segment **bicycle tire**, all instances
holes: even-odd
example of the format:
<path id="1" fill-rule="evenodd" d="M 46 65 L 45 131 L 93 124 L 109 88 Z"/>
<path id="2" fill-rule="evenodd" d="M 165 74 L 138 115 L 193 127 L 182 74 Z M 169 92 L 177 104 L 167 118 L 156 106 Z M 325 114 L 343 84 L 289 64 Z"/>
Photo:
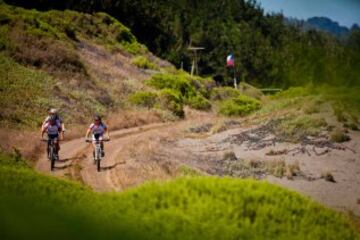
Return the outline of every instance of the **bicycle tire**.
<path id="1" fill-rule="evenodd" d="M 54 146 L 50 146 L 50 152 L 51 164 L 51 168 L 50 166 L 52 172 L 54 170 L 55 162 L 55 157 Z"/>
<path id="2" fill-rule="evenodd" d="M 101 149 L 99 146 L 97 149 L 97 155 L 96 153 L 97 157 L 97 170 L 99 173 L 101 169 L 100 165 L 101 159 Z"/>

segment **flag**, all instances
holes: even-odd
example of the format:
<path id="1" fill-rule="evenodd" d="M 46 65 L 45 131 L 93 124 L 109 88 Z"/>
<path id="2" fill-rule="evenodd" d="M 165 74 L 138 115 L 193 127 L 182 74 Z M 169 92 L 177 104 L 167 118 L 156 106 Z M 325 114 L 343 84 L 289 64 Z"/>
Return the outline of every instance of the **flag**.
<path id="1" fill-rule="evenodd" d="M 234 55 L 233 54 L 229 54 L 227 57 L 226 62 L 227 67 L 234 67 L 235 63 L 234 65 Z"/>

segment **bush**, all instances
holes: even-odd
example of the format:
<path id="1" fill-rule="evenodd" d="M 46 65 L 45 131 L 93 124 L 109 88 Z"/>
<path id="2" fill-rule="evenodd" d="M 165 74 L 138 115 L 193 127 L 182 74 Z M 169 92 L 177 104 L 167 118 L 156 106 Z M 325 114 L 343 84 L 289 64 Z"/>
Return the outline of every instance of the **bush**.
<path id="1" fill-rule="evenodd" d="M 239 89 L 242 94 L 247 96 L 250 97 L 260 100 L 264 95 L 262 92 L 262 91 L 251 85 L 242 81 L 239 85 Z"/>
<path id="2" fill-rule="evenodd" d="M 152 108 L 156 102 L 157 98 L 157 94 L 150 92 L 139 92 L 132 94 L 129 98 L 130 103 L 131 103 L 135 105 L 143 107 Z"/>
<path id="3" fill-rule="evenodd" d="M 206 99 L 200 95 L 195 95 L 197 96 L 191 97 L 185 102 L 189 105 L 189 106 L 195 109 L 202 110 L 207 110 L 211 109 L 211 105 L 210 101 Z"/>
<path id="4" fill-rule="evenodd" d="M 135 57 L 132 61 L 132 65 L 133 64 L 140 68 L 147 69 L 157 69 L 158 67 L 153 63 L 148 60 L 149 59 L 143 56 L 139 56 Z"/>
<path id="5" fill-rule="evenodd" d="M 249 97 L 241 95 L 241 96 L 234 98 L 222 101 L 219 106 L 219 113 L 226 116 L 244 116 L 249 114 L 261 108 L 261 103 L 258 101 Z"/>
<path id="6" fill-rule="evenodd" d="M 189 98 L 189 97 L 197 95 L 195 89 L 191 84 L 190 80 L 188 79 L 186 74 L 156 74 L 149 80 L 146 83 L 151 86 L 161 90 L 162 89 L 171 89 L 177 93 L 175 94 L 177 94 L 185 98 Z"/>
<path id="7" fill-rule="evenodd" d="M 218 88 L 213 88 L 211 92 L 211 99 L 216 101 L 217 100 L 227 100 L 227 99 L 239 97 L 241 95 L 240 91 L 231 87 L 216 87 Z"/>
<path id="8" fill-rule="evenodd" d="M 331 132 L 330 137 L 333 142 L 340 143 L 345 142 L 351 140 L 351 139 L 343 130 L 336 128 L 338 129 L 335 129 Z"/>
<path id="9" fill-rule="evenodd" d="M 161 91 L 159 95 L 159 100 L 161 108 L 166 109 L 170 111 L 179 117 L 184 117 L 183 102 L 180 96 L 174 91 L 170 89 L 165 89 Z"/>

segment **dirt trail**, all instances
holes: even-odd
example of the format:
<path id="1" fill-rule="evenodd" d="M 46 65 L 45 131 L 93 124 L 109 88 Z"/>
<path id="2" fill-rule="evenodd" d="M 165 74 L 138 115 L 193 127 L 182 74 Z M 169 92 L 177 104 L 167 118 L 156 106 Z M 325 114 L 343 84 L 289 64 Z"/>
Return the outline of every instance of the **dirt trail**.
<path id="1" fill-rule="evenodd" d="M 105 145 L 106 155 L 102 163 L 102 171 L 98 173 L 92 159 L 92 147 L 81 139 L 76 139 L 62 144 L 61 159 L 56 165 L 55 172 L 49 173 L 50 164 L 45 155 L 41 158 L 36 167 L 39 171 L 61 177 L 75 179 L 84 183 L 97 191 L 121 191 L 150 180 L 166 180 L 182 174 L 181 166 L 187 166 L 204 174 L 239 177 L 244 170 L 242 164 L 244 160 L 260 160 L 264 162 L 279 159 L 289 163 L 297 162 L 303 175 L 295 177 L 291 180 L 284 177 L 278 178 L 265 173 L 259 175 L 261 179 L 274 183 L 305 194 L 330 207 L 344 211 L 351 211 L 355 216 L 360 217 L 360 132 L 351 132 L 351 141 L 340 145 L 345 149 L 334 149 L 318 156 L 311 145 L 306 148 L 310 151 L 275 155 L 268 155 L 272 151 L 281 153 L 283 149 L 292 149 L 297 148 L 301 145 L 286 142 L 267 145 L 261 149 L 251 149 L 246 142 L 229 141 L 230 136 L 236 136 L 249 130 L 250 126 L 234 125 L 231 129 L 214 134 L 209 132 L 192 134 L 187 131 L 192 127 L 218 121 L 213 116 L 203 115 L 191 119 L 173 123 L 154 124 L 111 132 L 111 141 Z M 321 176 L 325 172 L 331 172 L 336 182 L 325 181 Z M 236 157 L 230 161 L 224 159 L 224 155 L 230 152 Z"/>
<path id="2" fill-rule="evenodd" d="M 65 177 L 78 180 L 90 186 L 97 191 L 105 191 L 120 190 L 123 188 L 120 182 L 112 176 L 118 166 L 126 164 L 126 159 L 121 159 L 118 156 L 121 151 L 124 143 L 129 144 L 132 138 L 143 135 L 147 132 L 166 128 L 169 124 L 152 124 L 141 127 L 137 127 L 111 132 L 111 141 L 105 146 L 106 156 L 102 163 L 101 172 L 97 172 L 92 159 L 92 149 L 90 144 L 84 142 L 83 138 L 65 142 L 61 144 L 60 160 L 56 162 L 54 171 L 50 173 L 50 164 L 45 154 L 41 157 L 36 166 L 36 169 L 42 172 L 51 174 L 60 177 Z"/>

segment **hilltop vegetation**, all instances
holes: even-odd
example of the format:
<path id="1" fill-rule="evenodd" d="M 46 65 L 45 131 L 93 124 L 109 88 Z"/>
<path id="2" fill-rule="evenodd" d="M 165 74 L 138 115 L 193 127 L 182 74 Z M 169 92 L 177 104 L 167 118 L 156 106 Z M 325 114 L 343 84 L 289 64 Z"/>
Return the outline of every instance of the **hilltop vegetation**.
<path id="1" fill-rule="evenodd" d="M 216 76 L 218 80 L 224 84 L 230 84 L 233 73 L 224 67 L 226 55 L 232 52 L 235 56 L 238 79 L 242 79 L 254 85 L 265 86 L 288 86 L 308 84 L 331 84 L 351 86 L 360 84 L 360 72 L 359 46 L 360 42 L 359 31 L 354 31 L 346 43 L 342 44 L 336 39 L 324 33 L 312 30 L 304 32 L 298 27 L 284 25 L 284 16 L 277 14 L 273 15 L 265 14 L 263 10 L 255 0 L 248 1 L 244 0 L 212 1 L 198 0 L 194 1 L 182 0 L 159 1 L 121 0 L 61 1 L 35 0 L 37 1 L 7 0 L 8 2 L 41 9 L 74 9 L 85 12 L 105 11 L 115 17 L 131 28 L 138 39 L 157 55 L 170 61 L 180 68 L 181 62 L 189 68 L 191 64 L 191 53 L 186 49 L 189 45 L 206 47 L 201 55 L 200 66 L 200 71 L 202 75 Z"/>
<path id="2" fill-rule="evenodd" d="M 77 239 L 80 237 L 90 239 L 140 239 L 232 239 L 236 238 L 257 239 L 320 239 L 356 239 L 358 236 L 343 216 L 325 208 L 296 193 L 285 190 L 270 184 L 248 180 L 223 179 L 206 177 L 182 178 L 166 183 L 150 183 L 138 188 L 121 193 L 97 194 L 86 188 L 74 183 L 41 175 L 26 167 L 19 158 L 15 161 L 13 156 L 0 155 L 0 203 L 2 215 L 0 222 L 0 236 L 10 239 L 47 238 L 50 234 L 57 238 Z"/>
<path id="3" fill-rule="evenodd" d="M 214 79 L 191 76 L 184 71 L 180 71 L 154 57 L 144 45 L 139 44 L 128 28 L 112 17 L 104 13 L 97 13 L 89 14 L 72 11 L 53 11 L 41 12 L 34 10 L 28 10 L 0 3 L 0 62 L 1 66 L 0 79 L 3 93 L 1 97 L 1 106 L 3 110 L 0 117 L 1 125 L 13 128 L 34 128 L 38 127 L 47 108 L 52 107 L 59 108 L 67 123 L 82 123 L 94 113 L 102 114 L 125 109 L 133 109 L 137 107 L 144 107 L 149 109 L 160 119 L 175 119 L 168 114 L 181 118 L 184 117 L 184 106 L 187 105 L 195 109 L 206 111 L 212 110 L 227 115 L 243 115 L 248 114 L 259 108 L 260 104 L 241 106 L 234 102 L 233 97 L 240 97 L 241 93 L 235 89 L 236 95 L 225 97 L 229 104 L 221 104 L 222 99 L 215 99 L 211 97 L 217 91 L 223 91 L 216 87 Z M 89 59 L 89 54 L 94 56 L 94 60 Z M 130 76 L 122 73 L 127 70 Z M 96 65 L 105 65 L 100 68 Z"/>
<path id="4" fill-rule="evenodd" d="M 211 110 L 210 93 L 215 84 L 214 80 L 188 76 L 187 73 L 175 70 L 172 66 L 154 57 L 144 45 L 139 44 L 128 28 L 124 26 L 114 18 L 104 13 L 85 14 L 73 11 L 53 11 L 41 12 L 34 10 L 28 10 L 0 3 L 0 59 L 1 102 L 2 112 L 0 116 L 1 125 L 13 128 L 20 128 L 24 127 L 33 129 L 39 126 L 46 109 L 50 107 L 59 108 L 67 123 L 82 123 L 94 113 L 102 114 L 127 109 L 134 109 L 132 105 L 150 108 L 159 119 L 167 119 L 164 110 L 178 117 L 184 117 L 183 106 L 188 105 L 196 109 L 205 110 Z M 88 54 L 94 55 L 96 61 L 92 62 Z M 101 69 L 95 66 L 105 64 Z M 145 96 L 150 90 L 150 96 Z"/>

